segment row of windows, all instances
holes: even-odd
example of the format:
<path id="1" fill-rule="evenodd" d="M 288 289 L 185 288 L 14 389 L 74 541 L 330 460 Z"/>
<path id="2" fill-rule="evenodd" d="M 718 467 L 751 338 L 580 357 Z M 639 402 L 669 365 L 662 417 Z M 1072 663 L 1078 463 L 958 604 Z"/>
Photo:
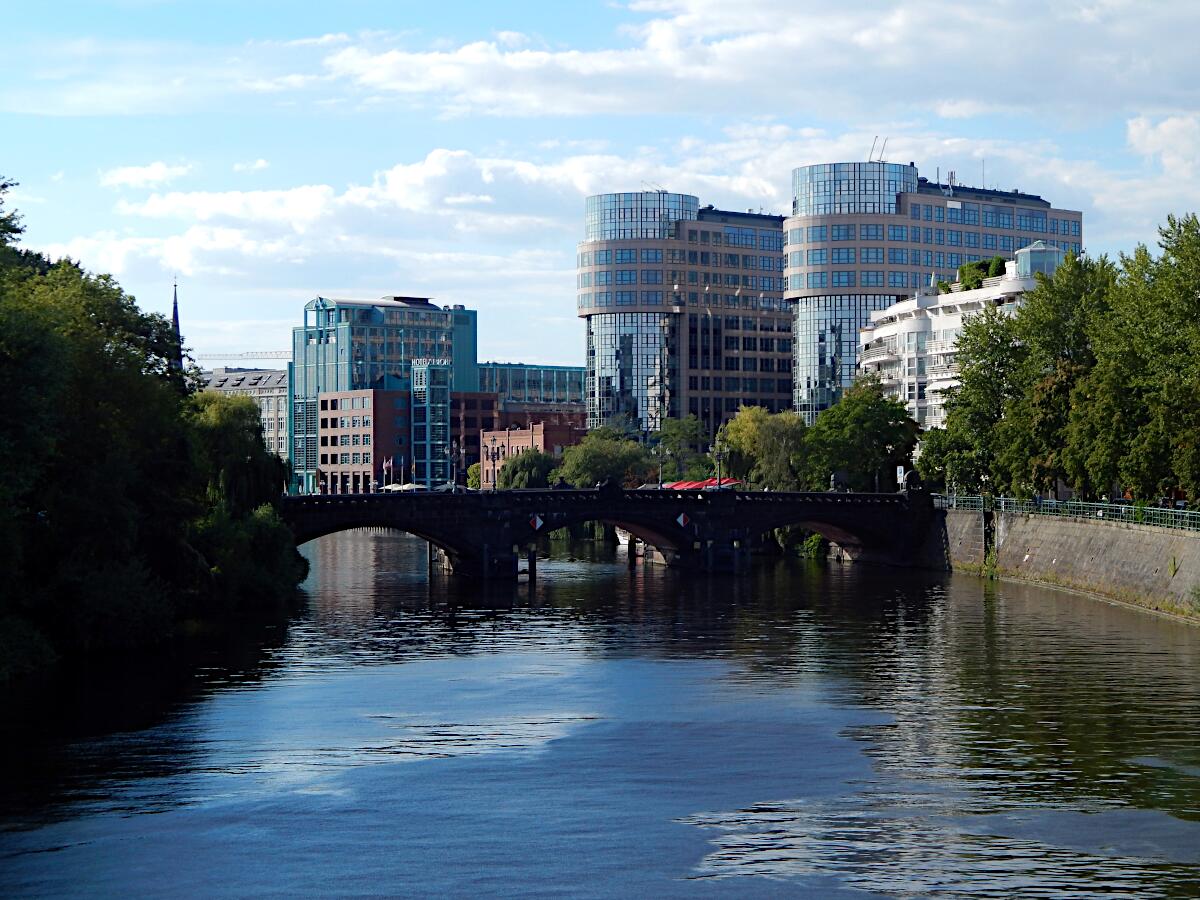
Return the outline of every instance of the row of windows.
<path id="1" fill-rule="evenodd" d="M 782 257 L 778 255 L 723 253 L 716 251 L 705 251 L 672 249 L 667 252 L 667 262 L 721 268 L 740 268 L 750 270 L 776 271 L 782 267 Z M 602 250 L 598 251 L 583 251 L 578 254 L 578 264 L 580 268 L 612 265 L 614 256 L 617 265 L 636 263 L 636 250 Z M 662 250 L 643 250 L 641 263 L 663 263 Z M 655 258 L 645 258 L 651 253 Z"/>
<path id="2" fill-rule="evenodd" d="M 927 270 L 949 268 L 955 270 L 964 263 L 980 261 L 988 257 L 957 252 L 907 250 L 903 248 L 889 248 L 887 252 L 887 263 L 891 265 L 906 265 L 923 266 Z M 859 248 L 859 263 L 864 264 L 884 262 L 883 248 Z M 834 255 L 828 260 L 834 264 L 854 264 L 854 251 L 842 251 L 842 256 Z M 809 251 L 807 257 L 808 265 L 826 264 L 822 251 Z M 793 268 L 801 268 L 805 263 L 799 251 L 790 255 L 789 265 Z M 1079 245 L 1059 242 L 1063 251 L 1080 253 Z M 788 290 L 798 288 L 796 273 L 788 277 Z M 1011 252 L 1012 246 L 1000 248 Z"/>
<path id="3" fill-rule="evenodd" d="M 351 435 L 347 434 L 327 436 L 323 434 L 320 438 L 320 446 L 371 446 L 371 435 L 369 434 L 357 434 Z"/>
<path id="4" fill-rule="evenodd" d="M 861 240 L 884 240 L 884 226 L 880 224 L 848 225 L 794 227 L 785 233 L 785 245 Z M 948 242 L 953 245 L 979 246 L 980 233 L 955 229 L 899 225 L 888 225 L 886 229 L 887 241 L 938 244 Z M 1080 220 L 1049 219 L 1051 227 L 1046 227 L 1046 219 L 1018 216 L 1017 230 L 1035 234 L 1054 234 L 1080 236 Z M 1013 228 L 1010 213 L 1008 225 L 985 222 L 985 226 Z M 1012 246 L 1014 238 L 1010 236 L 1000 236 L 1001 242 Z M 991 237 L 993 247 L 997 235 L 984 233 L 981 238 L 986 242 Z M 1022 246 L 1033 241 L 1034 237 L 1017 237 Z"/>
<path id="5" fill-rule="evenodd" d="M 687 242 L 692 243 L 708 244 L 754 248 L 761 250 L 778 250 L 782 248 L 782 233 L 775 230 L 763 230 L 751 228 L 736 228 L 731 226 L 725 228 L 724 232 L 711 232 L 699 229 L 688 229 L 687 234 Z"/>
<path id="6" fill-rule="evenodd" d="M 323 417 L 319 420 L 321 429 L 371 427 L 372 418 L 369 416 L 354 416 L 350 417 L 333 417 L 327 418 Z"/>
<path id="7" fill-rule="evenodd" d="M 688 306 L 724 307 L 728 310 L 765 310 L 769 312 L 785 312 L 789 308 L 786 300 L 770 296 L 756 295 L 722 294 L 705 290 L 689 290 L 686 294 L 681 290 L 671 296 L 672 304 L 683 304 L 685 299 Z M 611 292 L 611 290 L 594 290 L 594 292 L 581 292 L 576 301 L 579 309 L 600 306 L 636 306 L 635 302 L 630 302 L 628 296 L 623 297 L 624 302 L 613 302 L 617 294 L 631 294 L 635 292 Z M 641 301 L 654 306 L 661 304 L 661 295 L 659 301 L 649 300 Z M 784 286 L 784 280 L 778 277 L 779 290 Z M 651 295 L 662 294 L 654 290 L 642 293 Z"/>
<path id="8" fill-rule="evenodd" d="M 740 275 L 731 273 L 687 271 L 685 280 L 684 273 L 672 270 L 666 282 L 675 287 L 682 283 L 692 284 L 738 286 L 767 291 L 782 290 L 782 280 L 774 276 L 762 275 Z M 577 288 L 604 287 L 612 285 L 633 285 L 639 283 L 637 270 L 616 270 L 615 273 L 610 271 L 584 272 L 577 274 Z M 664 284 L 664 273 L 660 270 L 642 270 L 640 284 Z M 783 270 L 783 261 L 781 257 L 779 269 Z"/>
<path id="9" fill-rule="evenodd" d="M 344 410 L 349 409 L 367 409 L 371 408 L 371 397 L 369 395 L 365 396 L 346 398 L 328 398 L 320 400 L 320 410 L 338 410 L 340 402 L 340 408 Z"/>
<path id="10" fill-rule="evenodd" d="M 320 463 L 328 465 L 348 465 L 369 464 L 373 461 L 370 453 L 347 453 L 320 454 Z"/>

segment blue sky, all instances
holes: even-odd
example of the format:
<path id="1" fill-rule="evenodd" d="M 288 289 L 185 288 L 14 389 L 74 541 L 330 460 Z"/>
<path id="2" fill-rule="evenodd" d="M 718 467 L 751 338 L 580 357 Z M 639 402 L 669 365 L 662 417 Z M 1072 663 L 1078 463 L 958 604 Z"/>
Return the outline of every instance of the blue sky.
<path id="1" fill-rule="evenodd" d="M 315 296 L 425 295 L 479 309 L 482 358 L 580 365 L 584 354 L 583 326 L 574 314 L 574 259 L 586 194 L 661 185 L 727 208 L 786 212 L 790 169 L 807 163 L 865 159 L 875 136 L 887 136 L 890 161 L 915 161 L 926 176 L 955 169 L 961 183 L 988 185 L 1039 193 L 1059 206 L 1083 210 L 1088 252 L 1114 253 L 1148 242 L 1168 213 L 1200 209 L 1200 68 L 1195 47 L 1200 4 L 1117 0 L 826 3 L 707 0 L 491 3 L 95 0 L 86 3 L 16 4 L 4 12 L 6 60 L 0 79 L 0 172 L 21 182 L 11 199 L 26 218 L 25 244 L 112 274 L 148 309 L 166 311 L 177 275 L 187 342 L 196 353 L 284 349 L 304 302 Z"/>

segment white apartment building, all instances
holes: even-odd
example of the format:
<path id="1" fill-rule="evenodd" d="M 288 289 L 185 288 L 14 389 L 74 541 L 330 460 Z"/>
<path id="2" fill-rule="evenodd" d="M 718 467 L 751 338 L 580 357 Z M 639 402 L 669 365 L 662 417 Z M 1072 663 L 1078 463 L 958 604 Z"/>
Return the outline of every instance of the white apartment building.
<path id="1" fill-rule="evenodd" d="M 1025 293 L 1036 286 L 1036 273 L 1051 274 L 1066 255 L 1062 249 L 1037 241 L 1017 251 L 1015 261 L 1007 261 L 1005 275 L 986 279 L 980 288 L 965 291 L 960 283 L 953 284 L 949 293 L 939 293 L 936 287 L 921 288 L 916 295 L 870 314 L 871 323 L 860 330 L 858 372 L 877 375 L 888 395 L 905 403 L 910 416 L 924 428 L 945 426 L 944 392 L 958 384 L 957 344 L 965 320 L 990 305 L 1009 313 L 1015 310 Z"/>

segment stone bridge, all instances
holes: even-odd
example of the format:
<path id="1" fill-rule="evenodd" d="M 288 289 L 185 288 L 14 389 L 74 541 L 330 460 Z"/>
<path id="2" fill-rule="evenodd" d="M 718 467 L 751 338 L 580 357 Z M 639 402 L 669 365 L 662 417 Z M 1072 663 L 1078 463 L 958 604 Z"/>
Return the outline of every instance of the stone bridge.
<path id="1" fill-rule="evenodd" d="M 421 537 L 439 549 L 451 572 L 479 578 L 516 578 L 519 555 L 549 531 L 576 524 L 597 521 L 623 528 L 657 550 L 668 565 L 704 572 L 745 572 L 752 548 L 775 528 L 797 525 L 825 536 L 853 560 L 911 567 L 946 567 L 940 541 L 929 540 L 938 529 L 931 497 L 920 488 L 889 494 L 711 491 L 628 490 L 608 485 L 592 489 L 539 489 L 456 493 L 433 492 L 292 496 L 282 499 L 281 510 L 299 545 L 332 532 L 365 527 L 393 528 Z"/>

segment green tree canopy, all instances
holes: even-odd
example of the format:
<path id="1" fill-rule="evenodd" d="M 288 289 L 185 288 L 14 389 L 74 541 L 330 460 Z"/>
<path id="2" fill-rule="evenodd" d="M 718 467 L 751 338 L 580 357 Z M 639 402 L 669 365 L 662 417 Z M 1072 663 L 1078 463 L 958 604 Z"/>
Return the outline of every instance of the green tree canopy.
<path id="1" fill-rule="evenodd" d="M 0 555 L 6 586 L 0 593 L 0 633 L 25 635 L 21 642 L 0 641 L 0 680 L 37 662 L 20 656 L 33 646 L 66 655 L 148 643 L 169 636 L 180 617 L 205 614 L 220 607 L 273 602 L 293 592 L 306 567 L 272 505 L 285 483 L 284 465 L 263 446 L 257 412 L 246 398 L 190 397 L 182 376 L 169 366 L 177 347 L 171 325 L 163 317 L 142 312 L 110 277 L 87 274 L 70 261 L 53 264 L 34 253 L 0 253 L 0 379 L 23 388 L 10 392 L 10 421 L 0 433 Z M 0 249 L 10 250 L 16 216 L 0 211 L 6 223 Z"/>
<path id="2" fill-rule="evenodd" d="M 532 488 L 545 488 L 549 486 L 550 475 L 558 464 L 554 456 L 540 451 L 530 450 L 508 457 L 497 474 L 497 486 L 501 489 Z"/>
<path id="3" fill-rule="evenodd" d="M 742 480 L 749 478 L 762 453 L 761 441 L 764 426 L 772 414 L 761 406 L 741 406 L 733 418 L 723 423 L 718 433 L 718 438 L 726 454 L 724 466 L 729 476 Z"/>
<path id="4" fill-rule="evenodd" d="M 628 487 L 635 487 L 646 481 L 653 467 L 645 449 L 633 441 L 613 439 L 605 434 L 591 432 L 578 444 L 564 450 L 560 475 L 567 482 L 577 487 L 592 487 L 610 477 Z"/>
<path id="5" fill-rule="evenodd" d="M 653 452 L 656 462 L 662 466 L 664 482 L 693 477 L 694 473 L 707 471 L 708 462 L 704 455 L 707 442 L 707 434 L 703 424 L 697 416 L 690 415 L 680 419 L 668 419 L 663 421 L 661 429 L 652 436 Z"/>
<path id="6" fill-rule="evenodd" d="M 909 417 L 903 404 L 885 396 L 878 380 L 863 378 L 847 389 L 838 403 L 820 413 L 804 439 L 803 480 L 809 489 L 819 489 L 828 485 L 831 474 L 840 470 L 847 474 L 850 487 L 857 491 L 891 490 L 895 485 L 895 466 L 909 466 L 918 431 L 916 423 Z"/>

